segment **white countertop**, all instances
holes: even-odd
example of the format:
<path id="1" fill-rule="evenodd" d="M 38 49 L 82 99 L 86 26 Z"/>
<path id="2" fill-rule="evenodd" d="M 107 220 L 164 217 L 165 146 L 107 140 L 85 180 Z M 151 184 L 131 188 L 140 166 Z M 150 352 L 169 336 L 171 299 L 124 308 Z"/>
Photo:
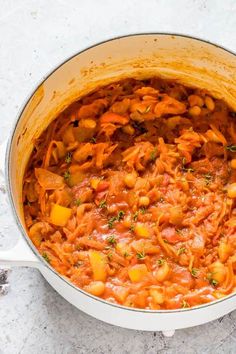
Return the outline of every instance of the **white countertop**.
<path id="1" fill-rule="evenodd" d="M 67 57 L 87 46 L 111 37 L 135 32 L 167 32 L 182 33 L 200 37 L 220 44 L 231 50 L 236 52 L 236 0 L 125 0 L 121 1 L 105 0 L 0 0 L 0 143 L 6 138 L 18 111 L 26 97 L 43 76 Z M 174 337 L 166 338 L 160 333 L 134 331 L 114 327 L 96 320 L 84 314 L 68 303 L 49 286 L 36 269 L 14 268 L 10 276 L 10 290 L 8 294 L 0 297 L 0 354 L 34 354 L 117 353 L 153 354 L 196 353 L 236 353 L 236 311 L 212 323 L 190 329 L 176 331 Z M 5 195 L 1 193 L 0 202 L 0 249 L 13 245 L 18 236 L 14 221 L 10 214 Z"/>

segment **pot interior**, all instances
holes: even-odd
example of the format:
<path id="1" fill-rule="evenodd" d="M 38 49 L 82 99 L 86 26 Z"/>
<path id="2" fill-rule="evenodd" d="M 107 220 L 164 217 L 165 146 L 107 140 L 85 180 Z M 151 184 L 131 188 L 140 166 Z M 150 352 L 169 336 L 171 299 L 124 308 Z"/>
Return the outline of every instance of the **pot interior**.
<path id="1" fill-rule="evenodd" d="M 198 87 L 210 91 L 213 96 L 224 99 L 236 111 L 236 56 L 228 51 L 203 41 L 182 36 L 166 34 L 144 34 L 124 37 L 105 42 L 90 48 L 76 55 L 67 61 L 48 76 L 36 90 L 24 107 L 18 119 L 10 142 L 8 171 L 11 196 L 17 214 L 22 225 L 24 226 L 22 195 L 22 182 L 26 166 L 34 145 L 34 141 L 38 138 L 53 119 L 66 107 L 75 100 L 88 93 L 97 87 L 121 79 L 130 77 L 139 78 L 148 78 L 153 76 L 174 79 L 188 86 Z"/>

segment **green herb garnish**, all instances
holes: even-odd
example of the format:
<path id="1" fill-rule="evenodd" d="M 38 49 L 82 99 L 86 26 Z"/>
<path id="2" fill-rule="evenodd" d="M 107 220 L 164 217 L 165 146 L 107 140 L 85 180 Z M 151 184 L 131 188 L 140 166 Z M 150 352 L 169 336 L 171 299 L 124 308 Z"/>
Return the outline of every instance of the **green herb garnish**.
<path id="1" fill-rule="evenodd" d="M 106 239 L 109 244 L 114 245 L 115 245 L 117 241 L 116 240 L 115 236 L 113 235 L 110 236 L 106 238 L 108 239 Z"/>
<path id="2" fill-rule="evenodd" d="M 218 285 L 218 281 L 213 278 L 214 272 L 209 273 L 207 274 L 207 278 L 209 282 L 212 286 L 217 286 Z"/>
<path id="3" fill-rule="evenodd" d="M 155 161 L 157 157 L 157 149 L 156 146 L 150 154 L 150 159 L 151 161 Z"/>
<path id="4" fill-rule="evenodd" d="M 194 172 L 194 169 L 190 167 L 191 168 L 187 168 L 186 165 L 186 158 L 184 158 L 186 157 L 182 158 L 182 171 L 185 172 Z"/>
<path id="5" fill-rule="evenodd" d="M 184 166 L 182 166 L 182 171 L 185 172 L 192 172 L 190 173 L 194 172 L 194 169 L 192 168 L 187 168 Z"/>
<path id="6" fill-rule="evenodd" d="M 114 223 L 117 219 L 117 217 L 113 216 L 115 217 L 111 217 L 108 221 L 108 226 L 110 229 L 114 227 L 113 226 Z"/>
<path id="7" fill-rule="evenodd" d="M 130 256 L 130 254 L 129 253 L 125 251 L 124 254 L 125 259 L 126 258 Z"/>
<path id="8" fill-rule="evenodd" d="M 69 180 L 70 176 L 70 172 L 68 171 L 66 171 L 63 176 L 65 180 Z"/>
<path id="9" fill-rule="evenodd" d="M 72 153 L 70 152 L 68 152 L 65 158 L 65 162 L 68 164 L 71 162 L 72 158 Z"/>
<path id="10" fill-rule="evenodd" d="M 139 209 L 141 214 L 144 215 L 146 212 L 146 208 L 144 207 L 142 207 Z"/>
<path id="11" fill-rule="evenodd" d="M 236 152 L 236 145 L 232 145 L 234 144 L 226 146 L 226 150 L 229 150 L 231 152 Z"/>
<path id="12" fill-rule="evenodd" d="M 165 259 L 162 258 L 157 261 L 158 265 L 162 266 L 165 262 Z"/>
<path id="13" fill-rule="evenodd" d="M 136 221 L 137 221 L 138 216 L 139 212 L 137 211 L 136 211 L 133 216 L 133 220 Z"/>
<path id="14" fill-rule="evenodd" d="M 146 256 L 144 252 L 138 252 L 136 255 L 136 256 L 138 260 L 142 260 L 145 259 Z"/>
<path id="15" fill-rule="evenodd" d="M 44 253 L 43 251 L 42 256 L 46 262 L 50 263 L 50 260 L 48 255 L 45 251 Z"/>
<path id="16" fill-rule="evenodd" d="M 112 260 L 113 256 L 113 254 L 112 253 L 108 253 L 107 256 L 110 262 Z"/>
<path id="17" fill-rule="evenodd" d="M 133 224 L 131 224 L 130 229 L 131 232 L 133 232 L 135 228 L 135 225 Z"/>
<path id="18" fill-rule="evenodd" d="M 111 217 L 108 221 L 108 226 L 109 228 L 113 228 L 113 225 L 115 221 L 119 221 L 123 219 L 125 214 L 125 212 L 121 210 L 122 211 L 119 211 L 117 216 L 115 216 Z"/>
<path id="19" fill-rule="evenodd" d="M 199 270 L 196 268 L 192 268 L 191 270 L 191 274 L 193 277 L 197 277 Z"/>
<path id="20" fill-rule="evenodd" d="M 101 209 L 107 208 L 107 204 L 106 200 L 102 200 L 99 204 L 99 208 L 103 208 Z"/>
<path id="21" fill-rule="evenodd" d="M 186 248 L 184 247 L 182 247 L 178 249 L 177 254 L 180 255 L 186 252 Z"/>
<path id="22" fill-rule="evenodd" d="M 96 144 L 96 138 L 94 137 L 93 136 L 90 140 L 90 141 L 92 144 Z"/>
<path id="23" fill-rule="evenodd" d="M 81 199 L 79 198 L 77 199 L 76 199 L 74 203 L 75 203 L 76 206 L 80 206 L 82 203 Z"/>
<path id="24" fill-rule="evenodd" d="M 214 286 L 217 286 L 218 285 L 218 281 L 214 279 L 209 279 L 210 284 Z"/>
<path id="25" fill-rule="evenodd" d="M 119 221 L 124 218 L 125 212 L 121 210 L 121 211 L 118 212 L 117 219 Z"/>
<path id="26" fill-rule="evenodd" d="M 205 184 L 208 186 L 212 181 L 213 177 L 210 173 L 208 173 L 204 175 L 205 180 Z"/>

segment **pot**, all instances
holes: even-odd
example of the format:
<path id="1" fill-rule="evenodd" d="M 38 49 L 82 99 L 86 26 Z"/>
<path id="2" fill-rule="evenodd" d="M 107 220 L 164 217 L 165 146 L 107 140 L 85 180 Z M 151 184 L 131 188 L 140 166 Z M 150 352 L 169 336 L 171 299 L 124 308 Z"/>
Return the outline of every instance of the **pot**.
<path id="1" fill-rule="evenodd" d="M 201 40 L 180 35 L 164 34 L 140 34 L 116 38 L 93 46 L 80 52 L 67 60 L 48 75 L 44 79 L 29 98 L 18 116 L 8 142 L 5 163 L 5 173 L 7 190 L 12 210 L 19 229 L 19 241 L 13 249 L 6 251 L 0 251 L 0 264 L 7 264 L 13 266 L 25 266 L 38 268 L 45 278 L 57 292 L 73 305 L 91 316 L 111 324 L 137 330 L 163 331 L 165 335 L 172 335 L 175 329 L 199 325 L 223 316 L 236 308 L 236 294 L 232 294 L 214 302 L 188 309 L 153 311 L 149 310 L 128 308 L 107 302 L 91 295 L 76 287 L 52 268 L 39 254 L 27 235 L 23 215 L 22 192 L 22 182 L 26 166 L 33 148 L 34 141 L 57 115 L 61 111 L 75 100 L 91 91 L 98 86 L 107 84 L 120 79 L 131 77 L 144 79 L 153 76 L 178 80 L 184 84 L 209 90 L 215 97 L 224 99 L 236 111 L 236 55 L 218 46 Z"/>

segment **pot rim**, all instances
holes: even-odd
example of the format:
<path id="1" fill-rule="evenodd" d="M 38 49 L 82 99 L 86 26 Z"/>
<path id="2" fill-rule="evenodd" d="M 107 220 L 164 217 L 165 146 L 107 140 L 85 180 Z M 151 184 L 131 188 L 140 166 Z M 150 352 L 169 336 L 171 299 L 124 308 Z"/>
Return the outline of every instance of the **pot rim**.
<path id="1" fill-rule="evenodd" d="M 86 47 L 68 57 L 57 65 L 45 75 L 42 78 L 34 87 L 30 94 L 26 97 L 13 123 L 7 143 L 5 158 L 5 171 L 6 187 L 12 213 L 16 221 L 17 226 L 24 239 L 31 250 L 40 262 L 68 285 L 79 292 L 91 298 L 91 299 L 116 308 L 123 310 L 146 314 L 173 314 L 187 312 L 191 312 L 213 306 L 223 302 L 236 296 L 236 293 L 231 294 L 217 300 L 204 304 L 193 307 L 169 310 L 153 310 L 133 308 L 128 307 L 113 303 L 92 295 L 81 289 L 68 280 L 57 272 L 49 263 L 45 261 L 31 241 L 22 225 L 15 207 L 10 178 L 10 156 L 13 137 L 22 115 L 27 105 L 38 89 L 51 75 L 72 59 L 88 50 L 106 43 L 117 40 L 131 37 L 146 36 L 172 36 L 189 39 L 205 43 L 209 45 L 223 50 L 236 57 L 236 52 L 233 51 L 223 46 L 201 38 L 180 33 L 175 33 L 166 31 L 168 32 L 146 32 L 132 33 L 125 35 L 109 38 Z"/>

